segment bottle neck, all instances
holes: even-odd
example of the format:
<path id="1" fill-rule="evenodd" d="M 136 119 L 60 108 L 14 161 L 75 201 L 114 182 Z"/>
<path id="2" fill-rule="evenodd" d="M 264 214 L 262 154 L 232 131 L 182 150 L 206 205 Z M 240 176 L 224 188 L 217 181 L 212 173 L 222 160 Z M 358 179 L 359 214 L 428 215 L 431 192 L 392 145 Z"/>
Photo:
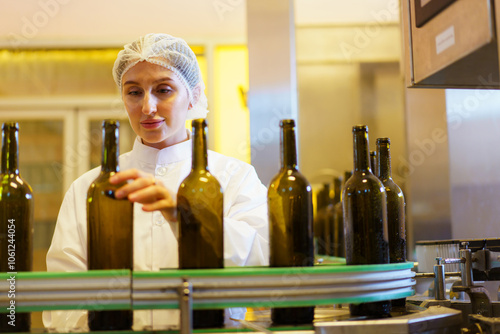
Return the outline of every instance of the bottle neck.
<path id="1" fill-rule="evenodd" d="M 336 203 L 340 201 L 342 184 L 342 179 L 339 177 L 335 177 L 334 180 L 333 185 L 334 183 L 334 202 Z"/>
<path id="2" fill-rule="evenodd" d="M 377 144 L 379 164 L 379 175 L 380 179 L 388 179 L 392 177 L 391 163 L 390 150 L 390 143 L 384 142 L 378 142 Z"/>
<path id="3" fill-rule="evenodd" d="M 1 173 L 15 174 L 19 174 L 18 151 L 18 127 L 17 123 L 4 123 L 2 130 L 2 152 Z"/>
<path id="4" fill-rule="evenodd" d="M 317 208 L 320 209 L 328 206 L 330 201 L 329 195 L 330 193 L 330 188 L 329 184 L 324 184 L 324 185 L 323 189 L 320 190 L 317 197 Z"/>
<path id="5" fill-rule="evenodd" d="M 119 121 L 103 121 L 103 137 L 102 156 L 102 160 L 101 171 L 109 173 L 110 172 L 119 172 L 119 166 L 118 162 L 119 158 Z"/>
<path id="6" fill-rule="evenodd" d="M 282 128 L 281 135 L 281 169 L 297 169 L 297 157 L 296 146 L 295 129 L 293 124 L 282 124 L 281 127 Z"/>
<path id="7" fill-rule="evenodd" d="M 371 153 L 370 151 L 370 168 L 373 174 L 378 177 L 378 158 L 377 153 L 376 151 L 372 151 Z"/>
<path id="8" fill-rule="evenodd" d="M 206 141 L 207 133 L 207 125 L 205 119 L 196 119 L 192 121 L 192 155 L 192 170 L 208 170 L 207 153 L 207 139 Z"/>
<path id="9" fill-rule="evenodd" d="M 366 172 L 371 171 L 370 166 L 370 159 L 368 141 L 368 133 L 366 127 L 364 130 L 359 128 L 353 132 L 354 146 L 354 170 L 359 171 Z"/>

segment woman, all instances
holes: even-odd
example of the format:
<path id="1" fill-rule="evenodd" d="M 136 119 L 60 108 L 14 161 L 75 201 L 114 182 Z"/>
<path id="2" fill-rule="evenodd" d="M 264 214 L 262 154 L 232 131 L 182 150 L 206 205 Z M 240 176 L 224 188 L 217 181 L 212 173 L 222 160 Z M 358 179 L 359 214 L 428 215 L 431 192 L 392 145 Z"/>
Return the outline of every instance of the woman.
<path id="1" fill-rule="evenodd" d="M 190 172 L 192 154 L 190 132 L 184 128 L 186 119 L 205 117 L 208 111 L 203 82 L 195 55 L 183 40 L 164 34 L 149 34 L 124 47 L 118 55 L 113 71 L 115 81 L 121 91 L 123 101 L 132 127 L 137 136 L 133 150 L 120 156 L 120 172 L 112 176 L 111 183 L 129 182 L 114 194 L 120 198 L 127 198 L 134 203 L 134 270 L 149 271 L 178 267 L 178 254 L 175 192 L 182 181 Z M 224 191 L 224 250 L 225 266 L 268 265 L 268 233 L 266 195 L 267 191 L 258 178 L 253 167 L 240 161 L 209 151 L 208 162 L 211 173 L 218 179 Z M 83 175 L 73 183 L 65 196 L 59 214 L 51 246 L 47 255 L 47 271 L 87 271 L 86 226 L 86 195 L 89 186 L 99 173 L 100 169 L 96 168 Z M 178 324 L 179 311 L 134 311 L 134 329 L 159 329 Z M 54 311 L 44 313 L 44 323 L 46 327 L 66 330 L 77 327 L 86 330 L 86 314 L 81 311 Z"/>

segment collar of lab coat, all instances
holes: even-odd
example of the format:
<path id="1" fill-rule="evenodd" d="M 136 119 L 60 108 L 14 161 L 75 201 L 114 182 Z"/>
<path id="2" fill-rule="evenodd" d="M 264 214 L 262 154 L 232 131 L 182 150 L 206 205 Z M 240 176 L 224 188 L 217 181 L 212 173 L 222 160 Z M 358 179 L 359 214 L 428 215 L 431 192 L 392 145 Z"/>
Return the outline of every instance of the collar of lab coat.
<path id="1" fill-rule="evenodd" d="M 156 165 L 163 165 L 173 163 L 191 158 L 192 152 L 192 147 L 191 134 L 189 130 L 187 130 L 188 136 L 188 140 L 182 142 L 165 148 L 160 150 L 143 144 L 140 137 L 136 138 L 132 152 L 133 158 L 144 163 Z"/>

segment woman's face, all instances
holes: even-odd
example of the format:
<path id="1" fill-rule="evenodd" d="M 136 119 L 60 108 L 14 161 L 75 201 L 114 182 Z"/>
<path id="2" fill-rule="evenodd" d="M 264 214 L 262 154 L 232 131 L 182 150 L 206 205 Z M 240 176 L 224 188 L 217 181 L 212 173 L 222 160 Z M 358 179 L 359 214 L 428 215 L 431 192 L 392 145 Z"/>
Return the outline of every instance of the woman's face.
<path id="1" fill-rule="evenodd" d="M 143 141 L 145 145 L 161 149 L 182 142 L 188 138 L 185 127 L 186 115 L 190 105 L 187 89 L 174 72 L 162 66 L 143 61 L 135 65 L 125 73 L 122 79 L 122 96 L 133 130 Z"/>

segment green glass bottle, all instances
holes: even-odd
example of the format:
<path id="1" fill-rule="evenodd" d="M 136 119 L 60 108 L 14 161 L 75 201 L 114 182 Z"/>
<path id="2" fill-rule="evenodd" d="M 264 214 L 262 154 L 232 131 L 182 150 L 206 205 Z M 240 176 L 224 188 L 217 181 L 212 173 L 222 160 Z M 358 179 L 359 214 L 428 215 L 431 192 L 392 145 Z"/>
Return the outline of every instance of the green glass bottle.
<path id="1" fill-rule="evenodd" d="M 345 171 L 342 185 L 341 190 L 341 195 L 340 202 L 335 205 L 335 230 L 338 231 L 338 237 L 336 251 L 333 256 L 341 257 L 345 257 L 345 238 L 344 234 L 345 234 L 344 228 L 343 213 L 342 205 L 343 201 L 342 194 L 346 183 L 352 175 L 352 171 Z"/>
<path id="2" fill-rule="evenodd" d="M 328 255 L 338 257 L 340 257 L 344 252 L 340 249 L 344 247 L 343 242 L 343 222 L 337 223 L 336 220 L 336 207 L 340 202 L 341 197 L 342 177 L 334 177 L 333 182 L 333 199 L 329 205 L 327 211 L 327 220 L 329 227 L 328 231 L 330 235 L 328 239 L 329 241 L 329 248 Z"/>
<path id="3" fill-rule="evenodd" d="M 115 199 L 113 192 L 124 184 L 111 184 L 108 179 L 119 170 L 119 122 L 114 120 L 105 120 L 103 124 L 103 135 L 102 162 L 100 174 L 89 187 L 87 195 L 87 229 L 88 233 L 87 240 L 88 270 L 116 269 L 133 269 L 133 203 L 125 199 Z M 93 331 L 104 330 L 130 330 L 133 322 L 133 310 L 89 311 L 88 320 L 89 329 Z"/>
<path id="4" fill-rule="evenodd" d="M 350 265 L 371 264 L 382 264 L 389 263 L 387 220 L 386 194 L 383 184 L 371 171 L 370 166 L 368 143 L 368 127 L 364 125 L 353 126 L 354 160 L 354 171 L 352 176 L 346 183 L 342 194 L 346 252 L 346 263 Z M 391 309 L 391 301 L 381 301 L 349 305 L 352 316 L 381 317 L 388 316 Z"/>
<path id="5" fill-rule="evenodd" d="M 316 199 L 316 208 L 314 218 L 314 232 L 316 239 L 316 246 L 317 244 L 316 253 L 319 255 L 328 255 L 328 251 L 330 242 L 330 227 L 327 223 L 328 220 L 327 213 L 329 203 L 329 199 L 330 187 L 329 183 L 324 183 L 322 189 L 317 192 Z"/>
<path id="6" fill-rule="evenodd" d="M 208 168 L 207 151 L 207 124 L 205 119 L 194 119 L 192 123 L 192 166 L 190 174 L 182 181 L 177 194 L 177 207 L 179 227 L 179 269 L 197 269 L 224 268 L 223 225 L 223 191 L 219 182 L 210 172 Z M 224 323 L 224 309 L 215 310 L 193 310 L 193 328 L 209 328 L 222 327 Z"/>
<path id="7" fill-rule="evenodd" d="M 278 174 L 272 179 L 268 188 L 268 207 L 270 231 L 270 267 L 310 266 L 314 265 L 313 218 L 312 191 L 310 184 L 298 169 L 295 136 L 295 122 L 291 118 L 280 121 L 281 133 L 281 168 Z M 311 323 L 314 318 L 314 307 L 292 307 L 288 308 L 271 308 L 271 321 L 277 325 L 290 325 Z"/>
<path id="8" fill-rule="evenodd" d="M 379 166 L 378 161 L 377 151 L 371 151 L 370 154 L 370 166 L 373 174 L 378 177 L 379 173 L 378 170 Z"/>
<path id="9" fill-rule="evenodd" d="M 31 313 L 20 313 L 16 311 L 15 288 L 15 274 L 18 272 L 31 271 L 33 259 L 33 240 L 34 200 L 31 187 L 21 176 L 19 171 L 18 150 L 19 152 L 18 137 L 19 128 L 18 123 L 11 122 L 2 124 L 2 143 L 0 197 L 0 215 L 1 219 L 0 230 L 0 271 L 10 273 L 14 278 L 8 282 L 10 286 L 9 290 L 14 292 L 6 294 L 9 299 L 8 312 L 1 315 L 0 332 L 29 332 L 31 325 Z"/>
<path id="10" fill-rule="evenodd" d="M 391 263 L 400 263 L 406 261 L 406 239 L 405 216 L 405 201 L 403 193 L 400 187 L 396 184 L 392 178 L 390 147 L 390 138 L 377 138 L 377 146 L 379 169 L 378 177 L 384 185 L 387 196 L 387 219 L 388 229 L 389 251 L 389 258 Z M 405 298 L 392 301 L 392 307 L 405 307 Z"/>

